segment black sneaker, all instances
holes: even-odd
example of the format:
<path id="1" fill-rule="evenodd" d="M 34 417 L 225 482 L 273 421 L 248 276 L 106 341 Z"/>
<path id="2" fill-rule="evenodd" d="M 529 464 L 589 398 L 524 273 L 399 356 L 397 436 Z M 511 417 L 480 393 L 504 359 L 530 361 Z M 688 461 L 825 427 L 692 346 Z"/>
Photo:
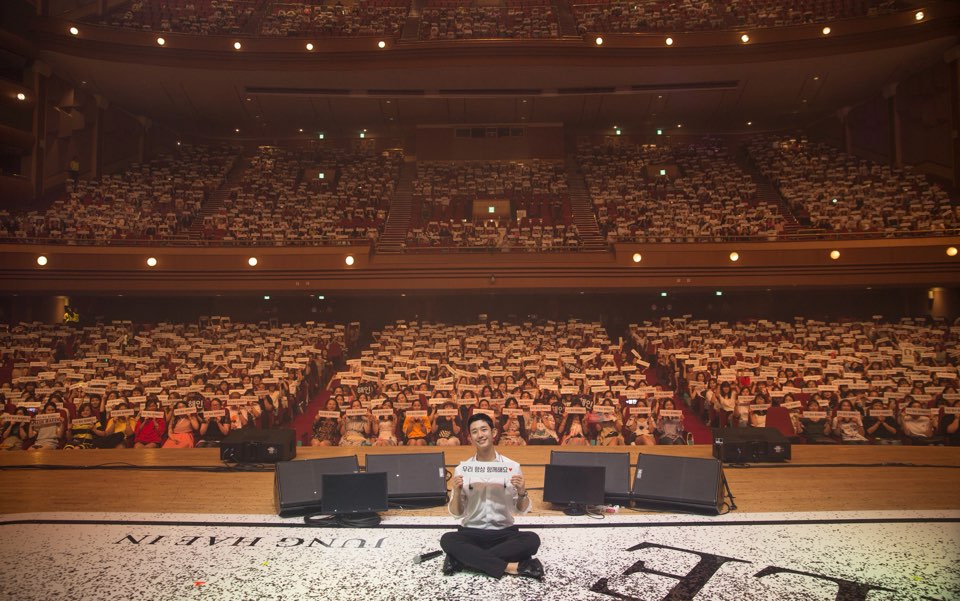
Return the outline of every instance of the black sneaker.
<path id="1" fill-rule="evenodd" d="M 444 562 L 442 568 L 442 573 L 445 575 L 451 575 L 460 571 L 463 569 L 463 564 L 453 557 L 448 554 L 445 557 Z"/>
<path id="2" fill-rule="evenodd" d="M 531 578 L 542 581 L 544 577 L 544 569 L 542 564 L 537 558 L 533 558 L 519 562 L 517 574 L 520 576 Z"/>

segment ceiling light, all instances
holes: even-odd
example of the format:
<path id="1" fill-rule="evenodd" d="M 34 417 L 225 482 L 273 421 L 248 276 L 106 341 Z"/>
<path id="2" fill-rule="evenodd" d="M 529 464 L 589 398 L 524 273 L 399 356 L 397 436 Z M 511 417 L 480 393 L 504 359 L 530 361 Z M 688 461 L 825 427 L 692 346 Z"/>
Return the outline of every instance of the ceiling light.
<path id="1" fill-rule="evenodd" d="M 826 26 L 822 28 L 822 34 L 825 35 L 825 36 L 830 34 L 832 30 L 831 29 L 829 26 Z"/>
<path id="2" fill-rule="evenodd" d="M 925 16 L 923 11 L 917 11 L 915 14 L 915 19 L 916 21 L 920 21 L 924 19 L 924 15 Z"/>
<path id="3" fill-rule="evenodd" d="M 665 40 L 665 44 L 668 46 L 672 46 L 674 42 L 673 38 L 671 37 L 667 37 Z"/>
<path id="4" fill-rule="evenodd" d="M 602 45 L 604 40 L 603 39 L 602 37 L 598 36 L 595 40 L 595 44 L 598 46 L 600 46 Z"/>
<path id="5" fill-rule="evenodd" d="M 325 300 L 325 295 L 318 295 L 317 298 L 319 300 Z"/>
<path id="6" fill-rule="evenodd" d="M 149 267 L 154 267 L 156 266 L 158 262 L 156 258 L 154 257 L 151 257 L 147 258 L 146 263 Z"/>
<path id="7" fill-rule="evenodd" d="M 237 41 L 235 42 L 234 42 L 233 46 L 235 49 L 236 50 L 240 50 L 242 47 L 241 42 Z"/>
<path id="8" fill-rule="evenodd" d="M 235 133 L 239 133 L 240 131 L 240 129 L 239 128 L 235 128 Z"/>
<path id="9" fill-rule="evenodd" d="M 265 300 L 269 300 L 271 299 L 270 295 L 264 295 L 263 298 Z"/>
<path id="10" fill-rule="evenodd" d="M 641 262 L 642 258 L 642 257 L 641 253 L 637 252 L 639 253 L 634 253 L 632 257 L 633 262 L 637 263 Z"/>
<path id="11" fill-rule="evenodd" d="M 668 293 L 666 292 L 661 292 L 660 295 L 662 297 L 667 297 L 668 295 Z"/>
<path id="12" fill-rule="evenodd" d="M 303 131 L 303 128 L 299 128 L 299 133 L 303 133 L 304 129 Z"/>
<path id="13" fill-rule="evenodd" d="M 729 254 L 729 257 L 730 261 L 734 262 L 738 261 L 740 257 L 738 253 L 734 251 Z"/>
<path id="14" fill-rule="evenodd" d="M 836 260 L 839 259 L 840 255 L 840 251 L 838 250 L 832 250 L 829 255 L 832 260 Z"/>
<path id="15" fill-rule="evenodd" d="M 740 39 L 742 43 L 748 43 L 750 40 L 750 38 L 748 34 L 745 33 L 741 35 Z"/>
<path id="16" fill-rule="evenodd" d="M 352 255 L 348 255 L 345 259 L 345 264 L 349 266 L 351 266 L 355 263 L 355 259 Z"/>
<path id="17" fill-rule="evenodd" d="M 381 40 L 377 44 L 380 49 L 384 49 L 386 46 L 386 45 L 385 41 Z"/>
<path id="18" fill-rule="evenodd" d="M 163 46 L 166 44 L 165 39 L 162 37 L 158 37 L 156 40 L 158 45 Z"/>
<path id="19" fill-rule="evenodd" d="M 259 260 L 255 257 L 250 257 L 247 262 L 249 266 L 253 267 L 257 265 Z"/>
<path id="20" fill-rule="evenodd" d="M 752 126 L 753 122 L 751 121 L 749 121 L 745 124 L 748 126 Z"/>
<path id="21" fill-rule="evenodd" d="M 716 290 L 718 291 L 715 291 L 715 295 L 718 296 L 722 296 L 723 294 L 724 293 L 720 290 Z"/>
<path id="22" fill-rule="evenodd" d="M 75 36 L 79 34 L 79 30 L 74 26 L 73 26 L 69 28 L 69 32 L 70 34 Z"/>
<path id="23" fill-rule="evenodd" d="M 958 251 L 957 247 L 951 246 L 946 249 L 946 254 L 951 257 L 953 257 L 957 256 L 958 252 Z"/>
<path id="24" fill-rule="evenodd" d="M 16 96 L 18 100 L 23 101 L 26 99 L 26 95 L 23 93 L 21 92 L 16 94 Z"/>
<path id="25" fill-rule="evenodd" d="M 307 43 L 305 46 L 305 47 L 307 51 L 311 51 L 314 49 L 314 45 L 311 43 Z"/>
<path id="26" fill-rule="evenodd" d="M 48 261 L 47 257 L 43 255 L 41 255 L 37 257 L 36 261 L 39 266 L 43 266 L 47 265 Z"/>

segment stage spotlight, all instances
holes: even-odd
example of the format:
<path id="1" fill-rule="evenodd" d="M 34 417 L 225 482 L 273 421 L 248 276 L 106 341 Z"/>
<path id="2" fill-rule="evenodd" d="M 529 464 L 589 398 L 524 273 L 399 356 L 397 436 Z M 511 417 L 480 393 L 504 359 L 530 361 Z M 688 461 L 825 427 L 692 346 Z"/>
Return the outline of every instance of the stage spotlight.
<path id="1" fill-rule="evenodd" d="M 958 252 L 958 251 L 957 247 L 951 246 L 946 249 L 946 254 L 951 257 L 953 257 L 957 256 Z"/>
<path id="2" fill-rule="evenodd" d="M 666 292 L 661 292 L 660 295 L 662 297 L 667 297 L 668 295 L 668 293 Z"/>
<path id="3" fill-rule="evenodd" d="M 157 44 L 161 46 L 164 46 L 165 44 L 166 43 L 164 38 L 162 37 L 158 37 L 156 40 Z"/>
<path id="4" fill-rule="evenodd" d="M 747 126 L 752 126 L 753 124 L 753 122 L 751 121 L 749 121 L 747 122 L 746 123 Z"/>
<path id="5" fill-rule="evenodd" d="M 923 11 L 917 11 L 915 14 L 915 21 L 919 21 L 923 20 L 925 16 Z"/>
<path id="6" fill-rule="evenodd" d="M 70 34 L 75 36 L 79 34 L 79 29 L 73 26 L 69 28 L 69 32 Z"/>
<path id="7" fill-rule="evenodd" d="M 269 295 L 264 295 L 263 298 L 265 300 L 270 300 L 271 298 L 271 296 Z"/>
<path id="8" fill-rule="evenodd" d="M 720 290 L 716 290 L 718 291 L 715 291 L 715 295 L 718 296 L 722 296 L 723 294 L 724 293 Z"/>
<path id="9" fill-rule="evenodd" d="M 634 253 L 632 257 L 633 262 L 636 263 L 640 263 L 642 259 L 642 257 L 641 253 Z"/>
<path id="10" fill-rule="evenodd" d="M 16 96 L 18 100 L 23 101 L 26 99 L 26 95 L 25 94 L 21 92 L 22 93 L 17 93 L 17 95 Z"/>
<path id="11" fill-rule="evenodd" d="M 250 257 L 247 262 L 249 266 L 253 267 L 257 265 L 259 260 L 255 257 Z"/>
<path id="12" fill-rule="evenodd" d="M 239 50 L 243 47 L 242 46 L 241 42 L 237 41 L 235 43 L 234 41 L 233 47 L 236 49 L 234 50 Z"/>
<path id="13" fill-rule="evenodd" d="M 319 300 L 325 300 L 325 295 L 318 295 L 317 298 Z"/>
<path id="14" fill-rule="evenodd" d="M 43 266 L 47 265 L 48 261 L 47 257 L 43 255 L 41 255 L 37 257 L 36 261 L 39 266 Z"/>
<path id="15" fill-rule="evenodd" d="M 832 30 L 831 29 L 829 26 L 826 26 L 822 28 L 822 34 L 825 36 L 830 34 Z"/>
<path id="16" fill-rule="evenodd" d="M 604 40 L 603 39 L 602 37 L 598 36 L 595 40 L 595 44 L 598 46 L 600 46 L 602 45 Z"/>
<path id="17" fill-rule="evenodd" d="M 748 34 L 744 33 L 745 34 L 741 35 L 740 39 L 742 43 L 748 43 L 750 40 L 750 38 Z"/>
<path id="18" fill-rule="evenodd" d="M 729 257 L 730 261 L 734 262 L 738 261 L 740 257 L 738 253 L 734 251 L 729 254 Z"/>
<path id="19" fill-rule="evenodd" d="M 157 259 L 154 257 L 151 257 L 147 258 L 146 262 L 149 267 L 155 267 L 158 263 Z"/>
<path id="20" fill-rule="evenodd" d="M 355 263 L 355 259 L 352 255 L 348 255 L 345 259 L 345 263 L 347 266 L 351 266 Z"/>
<path id="21" fill-rule="evenodd" d="M 840 255 L 840 251 L 838 250 L 832 250 L 829 254 L 830 258 L 834 260 L 835 260 L 839 259 Z"/>
<path id="22" fill-rule="evenodd" d="M 305 47 L 307 51 L 311 51 L 314 49 L 314 45 L 311 43 L 307 43 L 305 46 Z"/>
<path id="23" fill-rule="evenodd" d="M 674 42 L 673 38 L 671 37 L 667 37 L 665 41 L 665 44 L 668 46 L 672 46 Z"/>

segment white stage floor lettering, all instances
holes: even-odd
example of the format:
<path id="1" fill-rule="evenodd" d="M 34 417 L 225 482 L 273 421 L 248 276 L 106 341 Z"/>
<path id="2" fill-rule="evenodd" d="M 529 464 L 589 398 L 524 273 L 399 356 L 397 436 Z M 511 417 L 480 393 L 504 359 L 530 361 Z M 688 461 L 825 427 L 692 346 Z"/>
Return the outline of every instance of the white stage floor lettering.
<path id="1" fill-rule="evenodd" d="M 588 518 L 528 518 L 519 523 L 536 531 L 543 541 L 539 557 L 547 570 L 544 582 L 512 577 L 496 580 L 469 571 L 445 577 L 441 572 L 442 556 L 416 565 L 413 556 L 437 549 L 441 532 L 456 526 L 450 517 L 387 517 L 379 528 L 343 529 L 306 527 L 300 519 L 281 519 L 275 516 L 156 514 L 21 514 L 0 516 L 0 598 L 46 600 L 106 599 L 179 600 L 189 599 L 258 600 L 319 599 L 368 600 L 497 599 L 614 600 L 832 600 L 960 600 L 960 512 L 880 512 L 733 514 L 715 517 L 624 512 L 601 521 Z"/>

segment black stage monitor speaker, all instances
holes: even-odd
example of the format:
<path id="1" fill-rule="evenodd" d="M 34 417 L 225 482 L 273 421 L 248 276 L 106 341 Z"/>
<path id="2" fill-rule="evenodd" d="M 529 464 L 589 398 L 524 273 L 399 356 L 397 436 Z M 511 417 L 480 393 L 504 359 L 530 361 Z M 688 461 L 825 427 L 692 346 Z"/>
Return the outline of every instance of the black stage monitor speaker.
<path id="1" fill-rule="evenodd" d="M 389 500 L 399 503 L 414 503 L 420 505 L 442 505 L 447 501 L 446 476 L 444 465 L 444 452 L 436 453 L 380 454 L 367 453 L 366 458 L 366 472 L 386 472 L 387 478 Z"/>
<path id="2" fill-rule="evenodd" d="M 275 503 L 278 515 L 287 517 L 320 512 L 323 494 L 322 475 L 329 473 L 355 473 L 359 471 L 359 463 L 356 455 L 341 457 L 336 457 L 303 461 L 291 461 L 279 462 L 276 467 L 275 478 Z"/>
<path id="3" fill-rule="evenodd" d="M 383 472 L 366 472 L 346 474 L 323 474 L 321 478 L 324 495 L 322 502 L 322 513 L 331 515 L 352 514 L 363 514 L 383 512 L 388 510 L 387 495 L 387 474 Z"/>
<path id="4" fill-rule="evenodd" d="M 604 489 L 606 502 L 628 501 L 630 497 L 630 460 L 629 453 L 581 452 L 554 451 L 550 454 L 550 464 L 563 465 L 602 466 L 606 468 Z"/>
<path id="5" fill-rule="evenodd" d="M 272 463 L 292 460 L 296 455 L 295 431 L 291 429 L 273 429 L 263 430 L 246 428 L 232 431 L 220 442 L 220 460 L 242 463 Z"/>
<path id="6" fill-rule="evenodd" d="M 780 431 L 774 428 L 737 427 L 713 429 L 714 440 L 713 453 L 714 457 L 728 463 L 780 462 L 791 459 L 791 443 Z"/>
<path id="7" fill-rule="evenodd" d="M 688 512 L 709 515 L 717 515 L 721 513 L 723 502 L 723 479 L 722 466 L 719 460 L 645 454 L 641 454 L 638 459 L 632 494 L 632 498 L 636 507 L 656 510 Z"/>
<path id="8" fill-rule="evenodd" d="M 545 465 L 543 497 L 545 502 L 566 505 L 564 513 L 568 515 L 585 515 L 587 506 L 604 504 L 605 466 L 552 464 Z"/>

